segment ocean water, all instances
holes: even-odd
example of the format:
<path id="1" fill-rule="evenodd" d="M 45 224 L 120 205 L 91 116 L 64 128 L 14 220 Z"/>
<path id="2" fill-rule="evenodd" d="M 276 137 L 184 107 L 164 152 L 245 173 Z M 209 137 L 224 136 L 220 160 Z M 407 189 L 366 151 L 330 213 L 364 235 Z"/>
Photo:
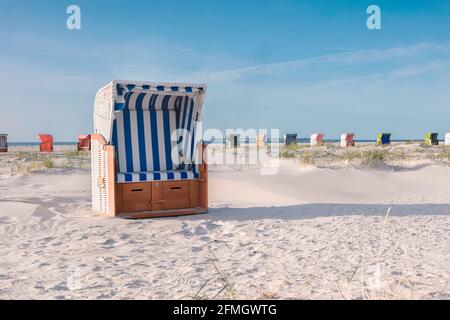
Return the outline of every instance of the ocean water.
<path id="1" fill-rule="evenodd" d="M 26 146 L 39 146 L 40 144 L 40 142 L 8 142 L 8 145 L 11 146 L 15 147 Z M 58 146 L 77 145 L 77 142 L 54 142 L 54 146 Z"/>

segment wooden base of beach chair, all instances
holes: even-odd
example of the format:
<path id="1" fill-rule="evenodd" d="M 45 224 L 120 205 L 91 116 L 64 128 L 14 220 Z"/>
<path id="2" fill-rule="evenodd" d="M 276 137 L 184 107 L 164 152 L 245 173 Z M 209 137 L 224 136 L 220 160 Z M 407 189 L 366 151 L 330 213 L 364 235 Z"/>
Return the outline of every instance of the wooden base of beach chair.
<path id="1" fill-rule="evenodd" d="M 143 218 L 162 217 L 188 215 L 200 214 L 208 212 L 207 197 L 207 179 L 196 179 L 194 180 L 141 182 L 137 183 L 115 183 L 114 186 L 114 210 L 106 216 L 136 219 Z"/>
<path id="2" fill-rule="evenodd" d="M 133 219 L 191 215 L 206 213 L 208 212 L 208 195 L 207 178 L 200 179 L 175 181 L 161 181 L 130 183 L 114 183 L 114 195 L 111 200 L 114 204 L 109 213 L 103 213 L 97 212 L 98 215 Z"/>
<path id="3" fill-rule="evenodd" d="M 155 217 L 179 215 L 202 213 L 207 212 L 207 201 L 203 200 L 207 197 L 206 177 L 201 179 L 166 181 L 138 182 L 134 183 L 115 183 L 115 216 L 126 217 Z M 201 176 L 205 176 L 204 170 Z"/>
<path id="4" fill-rule="evenodd" d="M 152 218 L 178 216 L 190 215 L 203 214 L 209 212 L 206 209 L 198 207 L 199 208 L 181 209 L 171 210 L 149 211 L 137 212 L 117 213 L 116 217 L 128 219 L 139 219 Z"/>
<path id="5" fill-rule="evenodd" d="M 114 147 L 106 144 L 103 138 L 99 135 L 93 134 L 92 139 L 95 152 L 99 151 L 104 153 L 106 161 L 103 165 L 99 165 L 103 161 L 93 160 L 93 167 L 97 176 L 94 186 L 106 192 L 98 198 L 104 198 L 107 203 L 107 210 L 101 211 L 93 210 L 99 215 L 112 217 L 133 218 L 131 219 L 200 214 L 208 212 L 208 167 L 206 163 L 199 164 L 198 167 L 200 177 L 196 179 L 184 180 L 151 181 L 145 182 L 122 183 L 114 182 L 116 179 L 117 165 L 114 159 Z M 103 172 L 99 171 L 96 166 L 108 168 Z M 204 153 L 206 146 L 203 146 L 201 152 Z M 96 150 L 99 143 L 100 150 Z"/>
<path id="6" fill-rule="evenodd" d="M 114 147 L 106 144 L 105 139 L 95 133 L 92 137 L 94 152 L 99 152 L 104 153 L 104 160 L 94 159 L 93 164 L 94 171 L 97 177 L 93 186 L 99 194 L 98 198 L 102 200 L 106 205 L 103 211 L 93 209 L 99 215 L 114 217 L 130 218 L 135 219 L 199 214 L 208 212 L 208 165 L 205 163 L 198 165 L 200 177 L 196 179 L 184 180 L 152 181 L 144 182 L 123 183 L 113 182 L 116 181 L 117 164 L 114 158 Z M 200 152 L 204 153 L 206 146 L 204 145 Z M 105 167 L 104 171 L 99 170 L 100 167 Z M 102 164 L 102 160 L 107 162 Z"/>

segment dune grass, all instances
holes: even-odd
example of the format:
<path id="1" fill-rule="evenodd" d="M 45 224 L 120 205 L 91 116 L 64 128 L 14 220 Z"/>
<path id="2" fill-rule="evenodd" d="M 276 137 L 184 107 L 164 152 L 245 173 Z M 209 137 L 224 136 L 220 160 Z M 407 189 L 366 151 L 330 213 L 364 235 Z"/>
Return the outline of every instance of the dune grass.
<path id="1" fill-rule="evenodd" d="M 364 145 L 346 149 L 328 147 L 324 148 L 307 148 L 307 145 L 301 146 L 284 146 L 280 154 L 281 159 L 298 159 L 302 166 L 310 166 L 315 165 L 323 167 L 332 167 L 346 165 L 350 165 L 363 168 L 373 168 L 380 164 L 400 166 L 412 161 L 425 161 L 450 162 L 450 149 L 445 147 L 428 146 L 422 147 L 421 145 L 411 148 L 409 144 L 398 145 L 378 146 Z"/>
<path id="2" fill-rule="evenodd" d="M 194 295 L 189 297 L 195 300 L 207 300 L 222 299 L 226 297 L 230 299 L 237 299 L 236 294 L 234 286 L 226 272 L 221 269 L 218 264 L 218 259 L 211 250 L 209 250 L 210 256 L 210 262 L 214 269 L 215 270 L 216 278 L 212 278 L 205 281 Z M 209 286 L 214 285 L 215 288 L 218 281 L 219 286 L 216 291 L 213 295 L 209 295 L 204 292 Z M 213 279 L 215 283 L 213 283 Z"/>
<path id="3" fill-rule="evenodd" d="M 47 157 L 43 160 L 43 162 L 42 163 L 44 168 L 45 168 L 49 169 L 54 168 L 55 165 L 53 160 L 51 158 Z"/>
<path id="4" fill-rule="evenodd" d="M 300 154 L 300 164 L 303 166 L 311 166 L 315 164 L 315 160 L 316 154 L 313 152 L 309 151 L 305 151 Z"/>
<path id="5" fill-rule="evenodd" d="M 289 145 L 283 147 L 281 153 L 280 152 L 280 157 L 283 159 L 291 159 L 296 157 L 296 153 L 298 149 L 297 146 L 298 145 Z"/>
<path id="6" fill-rule="evenodd" d="M 87 168 L 90 164 L 90 152 L 70 150 L 63 153 L 59 152 L 49 153 L 42 153 L 35 151 L 20 151 L 16 153 L 11 153 L 3 160 L 8 163 L 9 171 L 14 174 L 28 174 L 39 171 L 56 168 Z"/>
<path id="7" fill-rule="evenodd" d="M 443 160 L 448 162 L 449 164 L 450 162 L 450 148 L 449 148 L 446 150 L 442 151 L 440 155 Z"/>
<path id="8" fill-rule="evenodd" d="M 375 265 L 376 271 L 374 275 L 367 274 L 365 267 L 365 257 L 364 252 L 353 270 L 346 273 L 346 280 L 336 282 L 338 291 L 344 300 L 358 299 L 367 300 L 393 300 L 400 299 L 402 300 L 415 298 L 415 283 L 409 279 L 405 272 L 399 272 L 396 279 L 387 274 L 383 274 L 383 270 L 385 265 L 382 255 L 385 248 L 385 236 L 391 217 L 392 208 L 389 207 L 381 225 L 378 242 L 378 248 Z M 401 293 L 401 287 L 405 288 L 409 288 L 409 294 Z M 375 281 L 375 286 L 367 284 L 371 278 Z M 353 296 L 354 292 L 360 292 L 358 296 Z"/>
<path id="9" fill-rule="evenodd" d="M 372 167 L 378 164 L 385 163 L 386 160 L 389 154 L 388 150 L 384 149 L 382 149 L 376 148 L 378 149 L 366 150 L 361 152 L 361 165 L 365 167 Z"/>
<path id="10" fill-rule="evenodd" d="M 65 155 L 66 159 L 87 158 L 89 158 L 91 152 L 87 151 L 70 150 L 65 152 L 64 153 L 64 157 Z"/>
<path id="11" fill-rule="evenodd" d="M 346 163 L 350 163 L 356 159 L 360 159 L 360 152 L 352 150 L 346 150 L 341 157 Z"/>

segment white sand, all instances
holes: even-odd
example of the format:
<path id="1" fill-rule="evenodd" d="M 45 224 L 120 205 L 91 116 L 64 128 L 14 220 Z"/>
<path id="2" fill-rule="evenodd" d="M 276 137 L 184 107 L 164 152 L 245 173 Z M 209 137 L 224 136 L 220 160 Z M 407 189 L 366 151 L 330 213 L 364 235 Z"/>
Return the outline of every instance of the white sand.
<path id="1" fill-rule="evenodd" d="M 406 169 L 304 168 L 291 160 L 284 160 L 277 176 L 261 176 L 259 166 L 214 166 L 210 168 L 210 214 L 196 216 L 142 220 L 126 220 L 96 217 L 90 212 L 90 172 L 85 169 L 51 169 L 41 172 L 18 176 L 0 175 L 0 299 L 124 298 L 131 299 L 215 297 L 224 286 L 222 279 L 226 277 L 225 288 L 217 297 L 319 299 L 366 298 L 415 298 L 450 299 L 450 169 L 449 165 L 430 165 Z M 384 223 L 388 207 L 392 207 L 390 220 Z"/>

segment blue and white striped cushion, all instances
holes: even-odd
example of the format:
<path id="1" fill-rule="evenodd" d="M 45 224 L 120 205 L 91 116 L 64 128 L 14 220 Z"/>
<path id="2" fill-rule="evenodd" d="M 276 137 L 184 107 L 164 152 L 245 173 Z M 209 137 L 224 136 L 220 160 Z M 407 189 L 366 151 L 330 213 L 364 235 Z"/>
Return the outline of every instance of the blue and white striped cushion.
<path id="1" fill-rule="evenodd" d="M 117 156 L 119 167 L 119 172 L 165 171 L 174 169 L 174 163 L 179 163 L 177 147 L 176 136 L 171 139 L 172 133 L 176 130 L 175 113 L 167 111 L 145 111 L 139 112 L 126 110 L 116 114 L 116 120 L 113 126 L 113 140 L 117 150 Z"/>
<path id="2" fill-rule="evenodd" d="M 157 181 L 178 180 L 182 180 L 195 179 L 199 177 L 199 174 L 192 171 L 186 171 L 176 171 L 154 172 L 150 172 L 128 173 L 118 173 L 117 177 L 117 181 L 122 183 L 129 182 L 138 182 Z"/>
<path id="3" fill-rule="evenodd" d="M 122 110 L 115 112 L 115 119 L 113 123 L 113 130 L 112 143 L 116 148 L 116 157 L 118 161 L 118 173 L 123 174 L 131 174 L 140 175 L 155 172 L 157 177 L 159 172 L 169 172 L 179 170 L 186 170 L 198 173 L 192 163 L 196 158 L 192 155 L 197 151 L 193 144 L 198 110 L 192 98 L 187 96 L 178 96 L 149 93 L 130 92 L 125 95 L 125 104 Z M 177 143 L 181 138 L 177 129 L 184 129 L 188 132 L 183 134 L 182 143 Z M 142 181 L 153 181 L 149 177 Z M 174 175 L 176 180 L 179 175 Z"/>

